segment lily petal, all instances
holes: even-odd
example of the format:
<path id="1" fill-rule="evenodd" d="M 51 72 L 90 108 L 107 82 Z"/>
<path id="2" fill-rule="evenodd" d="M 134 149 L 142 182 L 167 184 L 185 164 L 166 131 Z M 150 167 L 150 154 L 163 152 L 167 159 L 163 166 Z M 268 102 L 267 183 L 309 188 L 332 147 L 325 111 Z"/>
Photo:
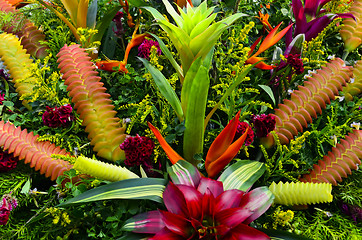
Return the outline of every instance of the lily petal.
<path id="1" fill-rule="evenodd" d="M 185 239 L 186 239 L 191 235 L 191 231 L 190 231 L 192 227 L 191 223 L 185 218 L 179 215 L 171 213 L 172 212 L 162 211 L 160 210 L 162 216 L 163 222 L 164 222 L 167 229 L 176 234 L 181 236 Z"/>
<path id="2" fill-rule="evenodd" d="M 171 182 L 170 182 L 165 189 L 163 195 L 164 203 L 168 211 L 172 213 L 180 215 L 184 217 L 186 217 L 189 215 L 186 203 L 186 201 L 182 192 L 176 185 Z"/>
<path id="3" fill-rule="evenodd" d="M 223 187 L 223 183 L 220 181 L 215 180 L 208 178 L 202 177 L 200 181 L 199 185 L 197 189 L 201 194 L 205 194 L 207 191 L 209 189 L 215 198 L 219 196 L 224 191 Z"/>
<path id="4" fill-rule="evenodd" d="M 215 198 L 210 190 L 211 189 L 207 189 L 203 196 L 202 203 L 202 219 L 205 219 L 205 217 L 210 218 L 214 221 L 215 211 Z"/>
<path id="5" fill-rule="evenodd" d="M 273 202 L 274 198 L 274 196 L 268 188 L 269 187 L 260 187 L 254 189 L 248 193 L 244 195 L 242 199 L 239 207 L 244 208 L 250 209 L 250 211 L 254 212 L 242 223 L 248 224 L 250 223 L 259 217 L 270 207 Z"/>
<path id="6" fill-rule="evenodd" d="M 253 213 L 251 209 L 245 208 L 230 208 L 216 213 L 215 216 L 215 221 L 219 222 L 221 225 L 225 225 L 229 227 L 229 228 L 233 228 L 242 223 Z"/>
<path id="7" fill-rule="evenodd" d="M 215 205 L 216 210 L 214 211 L 218 212 L 230 208 L 234 208 L 239 207 L 242 197 L 244 194 L 244 192 L 240 190 L 234 189 L 229 190 L 225 191 L 216 198 L 216 207 Z"/>
<path id="8" fill-rule="evenodd" d="M 206 161 L 205 163 L 205 167 L 208 174 L 210 178 L 212 178 L 216 176 L 220 171 L 224 169 L 224 168 L 237 154 L 244 143 L 245 140 L 247 136 L 248 129 L 247 129 L 244 134 L 237 139 L 234 143 L 230 145 L 224 153 L 217 159 L 212 162 L 206 166 Z"/>
<path id="9" fill-rule="evenodd" d="M 171 231 L 170 231 L 166 228 L 165 228 L 158 232 L 157 233 L 157 234 L 151 238 L 148 238 L 148 240 L 183 240 L 185 239 L 181 236 L 176 234 Z"/>
<path id="10" fill-rule="evenodd" d="M 148 121 L 148 125 L 151 130 L 152 131 L 159 142 L 161 146 L 170 160 L 172 164 L 174 164 L 178 161 L 180 160 L 184 160 L 176 151 L 171 148 L 171 147 L 162 136 L 161 134 L 156 127 L 155 127 L 150 123 Z"/>
<path id="11" fill-rule="evenodd" d="M 156 211 L 152 211 L 139 214 L 127 220 L 125 224 L 122 228 L 122 230 L 127 231 L 132 231 L 138 233 L 143 233 L 154 234 L 158 232 L 165 227 L 165 225 L 162 219 L 162 217 L 161 213 L 157 210 Z"/>
<path id="12" fill-rule="evenodd" d="M 302 3 L 301 0 L 292 0 L 292 5 L 293 13 L 295 17 L 295 22 L 296 24 L 294 36 L 298 35 L 300 33 L 305 33 L 306 29 L 307 20 L 304 12 L 304 8 Z"/>
<path id="13" fill-rule="evenodd" d="M 201 220 L 202 212 L 201 213 L 202 207 L 201 205 L 202 201 L 202 194 L 193 187 L 184 185 L 177 185 L 178 189 L 182 192 L 186 201 L 187 208 L 189 213 L 189 217 L 196 219 Z"/>
<path id="14" fill-rule="evenodd" d="M 240 224 L 234 228 L 226 235 L 220 240 L 238 240 L 240 239 L 245 240 L 268 240 L 271 238 L 264 233 L 255 229 L 244 224 Z"/>

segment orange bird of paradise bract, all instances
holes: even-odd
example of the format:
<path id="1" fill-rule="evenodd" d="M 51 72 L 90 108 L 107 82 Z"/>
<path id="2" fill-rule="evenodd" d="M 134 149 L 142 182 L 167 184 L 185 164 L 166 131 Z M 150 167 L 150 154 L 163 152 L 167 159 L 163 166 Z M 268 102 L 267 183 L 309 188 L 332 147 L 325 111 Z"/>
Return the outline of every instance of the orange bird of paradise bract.
<path id="1" fill-rule="evenodd" d="M 137 25 L 132 36 L 132 38 L 128 44 L 126 48 L 124 58 L 122 61 L 112 60 L 106 60 L 98 61 L 95 63 L 98 68 L 99 69 L 107 71 L 113 72 L 117 71 L 115 69 L 117 67 L 119 72 L 128 73 L 128 71 L 126 68 L 128 57 L 129 54 L 132 48 L 139 45 L 143 42 L 146 37 L 150 37 L 151 36 L 147 33 L 141 34 L 136 34 L 136 33 L 138 29 L 138 25 Z"/>
<path id="2" fill-rule="evenodd" d="M 278 42 L 287 32 L 292 26 L 294 24 L 291 24 L 279 32 L 277 34 L 277 32 L 279 28 L 282 23 L 279 23 L 275 28 L 270 31 L 261 44 L 257 52 L 251 56 L 250 56 L 258 44 L 261 40 L 262 37 L 259 37 L 251 47 L 249 54 L 250 57 L 246 60 L 245 64 L 254 64 L 258 62 L 260 62 L 254 67 L 265 70 L 270 70 L 274 68 L 274 67 L 263 62 L 264 58 L 260 57 L 256 57 L 266 50 Z"/>
<path id="3" fill-rule="evenodd" d="M 210 147 L 206 157 L 205 164 L 206 172 L 208 173 L 208 177 L 212 178 L 216 176 L 237 154 L 242 146 L 247 136 L 248 128 L 242 136 L 240 136 L 234 143 L 233 141 L 237 128 L 239 120 L 240 110 L 236 116 L 232 119 L 216 138 Z M 163 149 L 170 160 L 173 165 L 180 160 L 184 160 L 166 141 L 162 136 L 158 129 L 148 122 L 148 126 L 154 134 Z"/>

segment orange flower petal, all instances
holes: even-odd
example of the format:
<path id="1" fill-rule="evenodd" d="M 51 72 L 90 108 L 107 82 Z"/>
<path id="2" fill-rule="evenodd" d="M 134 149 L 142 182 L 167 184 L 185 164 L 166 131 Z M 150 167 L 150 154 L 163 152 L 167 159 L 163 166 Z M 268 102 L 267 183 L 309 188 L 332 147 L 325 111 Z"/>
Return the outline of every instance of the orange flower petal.
<path id="1" fill-rule="evenodd" d="M 172 164 L 174 164 L 180 160 L 184 160 L 178 153 L 171 148 L 171 147 L 162 136 L 156 127 L 155 127 L 150 123 L 148 121 L 148 125 L 151 130 L 154 134 L 158 141 L 170 160 Z"/>
<path id="2" fill-rule="evenodd" d="M 236 114 L 236 115 L 227 125 L 220 133 L 213 142 L 210 147 L 206 157 L 205 163 L 205 167 L 208 168 L 209 163 L 210 164 L 220 157 L 228 148 L 232 142 L 234 138 L 237 128 L 239 119 L 240 111 Z"/>
<path id="3" fill-rule="evenodd" d="M 214 178 L 218 173 L 224 169 L 227 164 L 235 157 L 244 143 L 247 136 L 248 130 L 250 128 L 247 128 L 244 134 L 237 139 L 234 143 L 230 145 L 227 149 L 219 158 L 212 162 L 206 168 L 206 163 L 205 165 L 207 173 L 209 178 Z"/>

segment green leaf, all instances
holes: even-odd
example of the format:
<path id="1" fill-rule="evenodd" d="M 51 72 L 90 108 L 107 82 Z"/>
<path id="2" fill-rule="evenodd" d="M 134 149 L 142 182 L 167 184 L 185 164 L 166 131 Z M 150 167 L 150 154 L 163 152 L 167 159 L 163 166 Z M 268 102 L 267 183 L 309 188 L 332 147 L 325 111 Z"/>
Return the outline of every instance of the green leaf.
<path id="1" fill-rule="evenodd" d="M 95 28 L 96 24 L 97 8 L 98 8 L 97 1 L 98 0 L 93 0 L 91 4 L 89 5 L 87 15 L 87 27 L 93 29 Z"/>
<path id="2" fill-rule="evenodd" d="M 242 73 L 238 75 L 236 79 L 221 98 L 219 101 L 210 112 L 205 119 L 205 125 L 206 127 L 213 114 L 224 101 L 227 97 L 231 95 L 231 94 L 234 90 L 243 80 L 246 76 L 257 63 L 254 64 L 246 68 Z"/>
<path id="3" fill-rule="evenodd" d="M 107 32 L 105 36 L 104 37 L 104 44 L 102 44 L 102 53 L 109 58 L 112 59 L 114 58 L 114 55 L 116 51 L 117 44 L 117 40 L 113 31 L 113 27 L 116 27 L 116 24 L 113 22 L 111 22 Z"/>
<path id="4" fill-rule="evenodd" d="M 111 22 L 114 17 L 121 8 L 121 6 L 115 6 L 113 9 L 106 13 L 106 14 L 102 19 L 98 21 L 96 27 L 94 28 L 98 30 L 98 32 L 92 36 L 91 41 L 91 42 L 100 41 L 101 41 L 104 34 Z"/>
<path id="5" fill-rule="evenodd" d="M 259 87 L 261 87 L 269 96 L 273 102 L 274 106 L 276 102 L 275 103 L 275 98 L 272 90 L 269 86 L 265 85 L 259 85 Z"/>
<path id="6" fill-rule="evenodd" d="M 141 58 L 137 58 L 142 61 L 146 68 L 148 69 L 152 76 L 157 86 L 161 93 L 169 103 L 171 106 L 175 111 L 180 121 L 182 122 L 184 118 L 183 109 L 182 111 L 181 103 L 178 97 L 168 81 L 160 71 L 149 63 L 146 59 Z"/>
<path id="7" fill-rule="evenodd" d="M 67 206 L 72 204 L 76 204 L 89 202 L 102 200 L 117 199 L 146 199 L 151 200 L 162 203 L 163 202 L 162 197 L 163 192 L 167 183 L 167 180 L 158 178 L 140 178 L 138 179 L 129 179 L 115 182 L 92 189 L 85 192 L 65 202 L 58 205 L 60 207 Z"/>
<path id="8" fill-rule="evenodd" d="M 235 163 L 226 169 L 221 175 L 218 179 L 219 181 L 223 182 L 224 190 L 237 189 L 245 192 L 249 190 L 254 183 L 262 176 L 266 169 L 265 165 L 263 163 L 256 161 L 244 160 L 240 160 Z"/>
<path id="9" fill-rule="evenodd" d="M 167 11 L 173 18 L 177 25 L 181 28 L 183 27 L 183 23 L 184 21 L 181 17 L 175 10 L 172 6 L 168 1 L 169 0 L 162 0 L 165 6 Z"/>
<path id="10" fill-rule="evenodd" d="M 29 193 L 31 186 L 31 179 L 29 178 L 24 185 L 21 190 L 21 193 L 24 194 L 29 194 Z"/>
<path id="11" fill-rule="evenodd" d="M 183 80 L 183 73 L 181 68 L 174 58 L 173 58 L 172 54 L 161 39 L 156 35 L 151 33 L 149 33 L 152 37 L 156 39 L 158 42 L 163 54 L 167 57 L 174 68 L 178 74 L 181 80 L 182 78 Z"/>
<path id="12" fill-rule="evenodd" d="M 192 88 L 193 81 L 196 80 L 196 75 L 198 72 L 202 63 L 202 61 L 201 57 L 195 60 L 190 67 L 184 79 L 184 80 L 181 92 L 181 103 L 184 113 L 186 113 L 189 100 L 189 96 Z"/>
<path id="13" fill-rule="evenodd" d="M 150 6 L 150 4 L 149 3 L 144 1 L 145 0 L 128 0 L 128 3 L 133 6 L 138 7 L 138 8 L 146 6 Z"/>
<path id="14" fill-rule="evenodd" d="M 198 170 L 195 166 L 188 162 L 183 160 L 179 160 L 178 162 L 174 164 L 170 167 L 167 170 L 171 179 L 174 184 L 181 184 L 194 187 L 196 188 L 201 178 L 201 176 Z"/>
<path id="15" fill-rule="evenodd" d="M 209 89 L 210 80 L 208 74 L 208 69 L 201 65 L 190 88 L 187 107 L 185 115 L 185 126 L 183 147 L 184 157 L 186 159 L 195 165 L 198 163 L 194 158 L 194 154 L 202 153 L 203 149 L 204 137 L 204 120 L 206 108 L 208 91 Z"/>

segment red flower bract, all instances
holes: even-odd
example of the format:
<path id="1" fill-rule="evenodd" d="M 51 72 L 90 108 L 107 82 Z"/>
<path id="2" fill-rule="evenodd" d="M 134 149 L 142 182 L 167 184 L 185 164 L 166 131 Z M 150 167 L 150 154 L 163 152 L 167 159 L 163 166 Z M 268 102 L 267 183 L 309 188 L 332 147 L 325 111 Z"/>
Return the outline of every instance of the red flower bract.
<path id="1" fill-rule="evenodd" d="M 72 108 L 70 104 L 69 104 L 58 107 L 60 108 L 56 107 L 53 108 L 46 106 L 46 110 L 43 115 L 42 118 L 44 125 L 54 128 L 60 127 L 61 126 L 65 126 L 70 122 L 74 121 L 74 117 L 72 113 Z"/>
<path id="2" fill-rule="evenodd" d="M 253 115 L 252 118 L 253 123 L 256 130 L 256 133 L 257 137 L 261 138 L 262 137 L 266 137 L 270 131 L 274 130 L 276 123 L 275 117 L 269 114 L 268 115 L 262 114 L 260 115 Z"/>
<path id="3" fill-rule="evenodd" d="M 13 169 L 17 166 L 18 158 L 13 157 L 13 155 L 6 152 L 0 152 L 0 172 L 5 172 L 9 171 Z"/>
<path id="4" fill-rule="evenodd" d="M 262 207 L 268 202 L 270 198 L 264 190 L 257 188 L 247 193 L 236 189 L 232 189 L 224 191 L 222 182 L 207 178 L 202 177 L 195 187 L 188 185 L 169 183 L 163 194 L 164 203 L 168 211 L 158 210 L 140 214 L 136 216 L 132 219 L 133 232 L 155 234 L 151 239 L 157 240 L 170 239 L 216 239 L 220 240 L 239 239 L 252 239 L 256 240 L 269 239 L 267 235 L 247 225 L 260 216 L 266 209 Z"/>

